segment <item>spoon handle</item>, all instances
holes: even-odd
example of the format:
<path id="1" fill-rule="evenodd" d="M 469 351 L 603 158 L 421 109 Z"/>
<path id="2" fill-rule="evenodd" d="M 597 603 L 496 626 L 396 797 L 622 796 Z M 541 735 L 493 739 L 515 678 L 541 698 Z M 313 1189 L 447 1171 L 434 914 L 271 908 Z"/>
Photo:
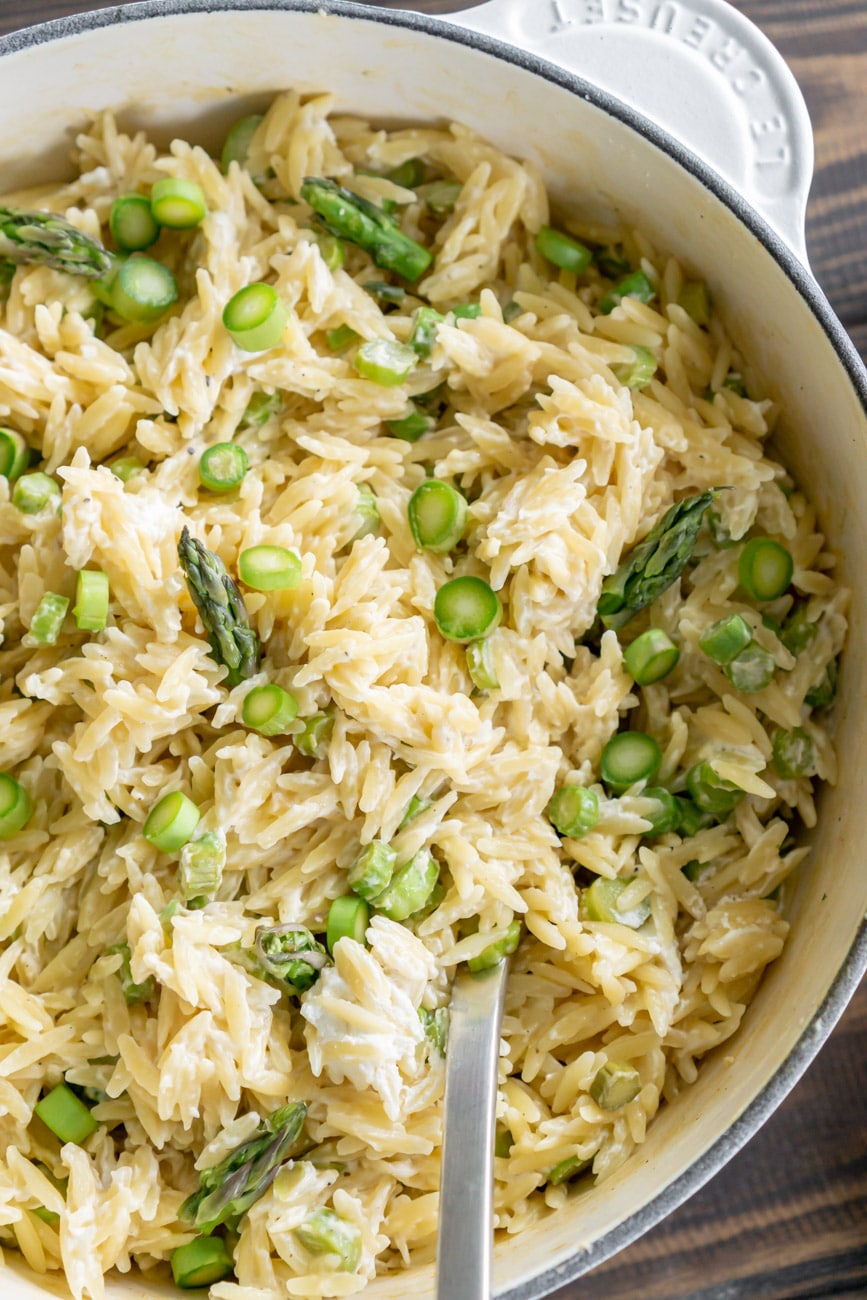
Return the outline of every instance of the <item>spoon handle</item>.
<path id="1" fill-rule="evenodd" d="M 437 1258 L 437 1300 L 490 1300 L 493 1233 L 493 1154 L 495 1131 L 499 1045 L 508 960 L 503 960 L 495 967 L 477 974 L 464 970 L 457 975 L 453 986 L 450 1007 L 444 1107 L 444 1136 L 440 1189 L 440 1210 Z"/>

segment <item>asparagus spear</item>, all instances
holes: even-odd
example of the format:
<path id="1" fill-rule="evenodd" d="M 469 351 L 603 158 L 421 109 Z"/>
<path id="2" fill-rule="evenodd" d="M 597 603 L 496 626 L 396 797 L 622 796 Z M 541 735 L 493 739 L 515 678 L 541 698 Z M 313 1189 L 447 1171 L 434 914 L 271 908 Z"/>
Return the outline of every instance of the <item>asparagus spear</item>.
<path id="1" fill-rule="evenodd" d="M 229 1222 L 236 1224 L 248 1210 L 268 1189 L 282 1166 L 299 1153 L 302 1145 L 299 1140 L 307 1111 L 306 1102 L 288 1103 L 261 1122 L 255 1137 L 238 1147 L 216 1165 L 201 1172 L 199 1189 L 181 1205 L 178 1219 L 209 1235 L 218 1225 Z"/>
<path id="2" fill-rule="evenodd" d="M 253 675 L 259 669 L 260 651 L 258 637 L 250 627 L 246 607 L 237 585 L 227 572 L 220 558 L 190 535 L 188 528 L 184 527 L 178 547 L 179 560 L 187 581 L 187 586 L 208 634 L 212 653 L 216 661 L 229 669 L 225 684 L 234 686 Z"/>
<path id="3" fill-rule="evenodd" d="M 685 498 L 671 507 L 657 524 L 631 552 L 614 573 L 604 581 L 597 607 L 597 614 L 605 628 L 620 628 L 637 612 L 657 599 L 679 576 L 690 558 L 706 510 L 719 494 L 720 489 L 711 489 L 693 497 Z"/>
<path id="4" fill-rule="evenodd" d="M 110 269 L 112 257 L 98 241 L 83 233 L 59 215 L 45 211 L 27 212 L 0 206 L 0 255 L 14 263 L 31 263 L 45 265 L 54 269 L 91 278 L 101 277 Z"/>
<path id="5" fill-rule="evenodd" d="M 374 205 L 331 180 L 307 177 L 301 188 L 301 196 L 313 209 L 329 232 L 366 250 L 378 266 L 393 271 L 414 283 L 430 265 L 433 257 L 428 250 L 404 234 L 394 219 Z"/>
<path id="6" fill-rule="evenodd" d="M 314 984 L 321 970 L 329 961 L 327 951 L 304 926 L 297 923 L 257 928 L 255 942 L 258 962 L 267 978 L 291 994 L 303 992 Z"/>

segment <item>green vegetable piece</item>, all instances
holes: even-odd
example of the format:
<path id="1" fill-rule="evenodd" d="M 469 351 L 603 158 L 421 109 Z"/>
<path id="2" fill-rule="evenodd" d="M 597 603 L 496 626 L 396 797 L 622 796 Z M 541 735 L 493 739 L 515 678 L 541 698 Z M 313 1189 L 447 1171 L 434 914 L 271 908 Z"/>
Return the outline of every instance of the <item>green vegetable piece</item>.
<path id="1" fill-rule="evenodd" d="M 503 1159 L 508 1158 L 514 1145 L 514 1140 L 510 1131 L 506 1128 L 498 1124 L 496 1128 L 494 1148 L 494 1154 L 496 1158 Z"/>
<path id="2" fill-rule="evenodd" d="M 423 1007 L 418 1009 L 425 1036 L 441 1057 L 446 1055 L 449 1021 L 448 1007 L 441 1007 L 434 1011 L 430 1011 Z"/>
<path id="3" fill-rule="evenodd" d="M 426 207 L 434 216 L 441 217 L 447 216 L 454 212 L 464 186 L 457 180 L 440 179 L 432 182 L 425 186 L 421 196 L 424 200 Z"/>
<path id="4" fill-rule="evenodd" d="M 295 744 L 299 751 L 307 757 L 318 759 L 324 758 L 329 745 L 334 724 L 334 716 L 333 711 L 327 710 L 315 714 L 306 720 L 302 732 L 295 736 Z"/>
<path id="5" fill-rule="evenodd" d="M 50 1226 L 55 1227 L 59 1224 L 60 1218 L 58 1213 L 50 1211 L 43 1206 L 33 1208 L 32 1213 L 36 1215 L 39 1219 Z"/>
<path id="6" fill-rule="evenodd" d="M 711 508 L 706 513 L 706 522 L 712 543 L 716 549 L 726 549 L 738 544 L 731 536 L 728 528 L 723 524 L 720 514 Z"/>
<path id="7" fill-rule="evenodd" d="M 109 955 L 117 954 L 121 955 L 121 965 L 115 973 L 120 983 L 127 1005 L 136 1005 L 147 1001 L 153 996 L 155 985 L 153 977 L 149 976 L 141 983 L 137 983 L 133 980 L 131 970 L 131 951 L 128 944 L 122 943 L 109 948 L 107 951 Z"/>
<path id="8" fill-rule="evenodd" d="M 816 756 L 814 743 L 809 733 L 805 728 L 798 726 L 791 730 L 779 730 L 775 732 L 772 743 L 773 763 L 780 776 L 785 779 L 795 779 L 801 777 L 810 777 L 816 774 Z"/>
<path id="9" fill-rule="evenodd" d="M 432 263 L 432 255 L 428 250 L 403 233 L 396 221 L 376 206 L 330 180 L 313 178 L 306 178 L 301 188 L 301 198 L 308 203 L 331 233 L 366 250 L 378 266 L 396 272 L 413 284 Z"/>
<path id="10" fill-rule="evenodd" d="M 192 901 L 201 899 L 210 900 L 216 896 L 222 881 L 222 875 L 226 860 L 226 839 L 222 832 L 210 831 L 194 840 L 190 840 L 181 847 L 178 869 L 178 886 L 188 907 Z"/>
<path id="11" fill-rule="evenodd" d="M 805 700 L 810 707 L 820 711 L 829 708 L 836 698 L 839 672 L 838 663 L 836 659 L 829 663 L 821 680 L 806 693 Z"/>
<path id="12" fill-rule="evenodd" d="M 430 899 L 439 877 L 439 865 L 428 848 L 422 848 L 394 874 L 388 887 L 376 899 L 374 905 L 377 911 L 396 921 L 404 921 L 419 912 Z"/>
<path id="13" fill-rule="evenodd" d="M 692 766 L 687 774 L 687 786 L 692 801 L 701 812 L 707 813 L 720 820 L 725 819 L 744 796 L 744 792 L 731 782 L 719 777 L 707 761 Z"/>
<path id="14" fill-rule="evenodd" d="M 360 376 L 383 387 L 393 387 L 402 383 L 414 369 L 417 361 L 416 354 L 412 347 L 389 339 L 375 339 L 362 344 L 355 355 L 354 366 Z"/>
<path id="15" fill-rule="evenodd" d="M 328 953 L 307 928 L 296 924 L 284 924 L 268 927 L 259 927 L 256 932 L 256 956 L 258 963 L 268 980 L 292 995 L 300 994 L 310 988 L 317 980 L 321 971 L 328 963 Z"/>
<path id="16" fill-rule="evenodd" d="M 791 553 L 783 546 L 769 538 L 759 537 L 748 541 L 744 546 L 739 557 L 738 570 L 740 585 L 752 599 L 759 601 L 770 601 L 782 596 L 791 583 L 794 571 L 794 563 Z"/>
<path id="17" fill-rule="evenodd" d="M 336 352 L 341 351 L 359 339 L 360 335 L 349 325 L 345 324 L 326 332 L 326 339 L 327 345 L 331 351 Z"/>
<path id="18" fill-rule="evenodd" d="M 307 1251 L 315 1256 L 328 1255 L 336 1257 L 338 1271 L 350 1273 L 355 1272 L 361 1257 L 361 1233 L 357 1226 L 341 1218 L 331 1209 L 324 1207 L 318 1210 L 294 1230 L 295 1237 Z"/>
<path id="19" fill-rule="evenodd" d="M 130 456 L 120 458 L 109 465 L 110 470 L 121 482 L 125 483 L 136 476 L 146 472 L 145 467 L 138 458 Z"/>
<path id="20" fill-rule="evenodd" d="M 29 464 L 29 448 L 23 436 L 16 431 L 6 428 L 0 428 L 0 476 L 6 477 L 10 482 L 14 481 L 22 474 Z"/>
<path id="21" fill-rule="evenodd" d="M 7 259 L 2 259 L 0 262 L 0 302 L 4 302 L 8 301 L 12 283 L 17 269 L 15 263 Z"/>
<path id="22" fill-rule="evenodd" d="M 631 362 L 615 364 L 611 367 L 612 371 L 621 384 L 631 389 L 640 390 L 647 386 L 659 367 L 655 354 L 648 348 L 636 344 L 631 348 L 635 358 Z"/>
<path id="23" fill-rule="evenodd" d="M 201 187 L 195 182 L 177 177 L 165 177 L 154 183 L 151 192 L 151 211 L 156 221 L 162 226 L 174 229 L 187 229 L 199 225 L 207 214 L 207 203 Z"/>
<path id="24" fill-rule="evenodd" d="M 391 846 L 382 840 L 373 840 L 362 848 L 349 868 L 347 882 L 352 891 L 366 901 L 372 903 L 388 886 L 393 876 L 397 853 Z"/>
<path id="25" fill-rule="evenodd" d="M 401 305 L 407 296 L 407 292 L 403 287 L 389 284 L 383 281 L 370 281 L 364 283 L 361 287 L 383 304 L 388 305 Z"/>
<path id="26" fill-rule="evenodd" d="M 118 248 L 123 252 L 140 252 L 152 246 L 159 237 L 160 228 L 152 212 L 149 199 L 139 194 L 128 194 L 115 199 L 110 210 L 109 223 L 110 232 Z"/>
<path id="27" fill-rule="evenodd" d="M 69 604 L 69 599 L 52 592 L 45 592 L 31 619 L 29 631 L 33 640 L 40 645 L 55 645 L 62 628 Z"/>
<path id="28" fill-rule="evenodd" d="M 357 522 L 357 526 L 351 540 L 355 541 L 366 536 L 379 533 L 381 526 L 381 519 L 375 494 L 367 483 L 362 483 L 357 486 L 357 499 L 353 515 Z"/>
<path id="29" fill-rule="evenodd" d="M 222 314 L 222 322 L 238 349 L 247 352 L 255 352 L 273 349 L 280 341 L 289 318 L 289 310 L 279 297 L 275 288 L 270 284 L 255 282 L 239 290 L 227 303 Z"/>
<path id="30" fill-rule="evenodd" d="M 649 303 L 656 295 L 656 291 L 644 271 L 638 270 L 627 275 L 599 300 L 598 307 L 602 314 L 610 314 L 614 309 L 626 297 L 633 297 L 644 303 Z"/>
<path id="31" fill-rule="evenodd" d="M 432 307 L 423 306 L 415 312 L 413 329 L 410 337 L 409 344 L 418 357 L 425 359 L 430 356 L 436 341 L 437 326 L 444 320 L 442 315 Z"/>
<path id="32" fill-rule="evenodd" d="M 441 634 L 447 639 L 459 642 L 469 642 L 489 635 L 498 625 L 502 616 L 502 608 L 498 596 L 484 580 L 474 576 L 463 576 L 448 581 L 438 589 L 434 602 L 434 619 Z"/>
<path id="33" fill-rule="evenodd" d="M 405 828 L 415 817 L 420 815 L 434 805 L 433 801 L 428 799 L 413 795 L 409 802 L 403 817 L 397 828 L 399 831 Z"/>
<path id="34" fill-rule="evenodd" d="M 227 572 L 219 557 L 190 535 L 188 528 L 184 527 L 178 546 L 179 558 L 190 595 L 198 611 L 209 639 L 212 655 L 216 662 L 227 667 L 226 685 L 233 687 L 256 673 L 259 669 L 260 653 L 258 636 L 250 627 L 247 611 L 239 589 Z"/>
<path id="35" fill-rule="evenodd" d="M 318 231 L 316 241 L 322 258 L 329 270 L 333 272 L 342 268 L 345 264 L 346 250 L 343 241 L 326 231 Z"/>
<path id="36" fill-rule="evenodd" d="M 178 299 L 178 287 L 173 272 L 160 262 L 140 254 L 135 254 L 113 267 L 100 284 L 106 304 L 123 320 L 137 324 L 151 324 L 158 320 Z"/>
<path id="37" fill-rule="evenodd" d="M 282 1165 L 298 1153 L 301 1145 L 299 1140 L 308 1108 L 304 1102 L 290 1102 L 262 1121 L 255 1136 L 238 1147 L 217 1164 L 200 1172 L 200 1188 L 182 1204 L 178 1213 L 179 1220 L 206 1234 L 225 1222 L 234 1228 L 250 1207 L 268 1190 Z"/>
<path id="38" fill-rule="evenodd" d="M 227 173 L 232 162 L 236 162 L 241 168 L 245 165 L 252 140 L 262 120 L 262 115 L 252 114 L 241 118 L 233 124 L 226 137 L 221 154 L 220 162 L 223 173 Z"/>
<path id="39" fill-rule="evenodd" d="M 592 251 L 574 238 L 549 226 L 543 225 L 535 238 L 535 247 L 541 256 L 556 266 L 579 275 L 586 273 L 592 259 Z"/>
<path id="40" fill-rule="evenodd" d="M 706 511 L 718 494 L 717 488 L 680 501 L 670 508 L 643 540 L 636 545 L 614 573 L 603 581 L 597 612 L 605 628 L 619 628 L 641 609 L 654 602 L 680 575 L 689 561 Z"/>
<path id="41" fill-rule="evenodd" d="M 246 474 L 248 466 L 248 459 L 245 449 L 238 444 L 231 442 L 222 442 L 213 445 L 203 452 L 199 462 L 199 476 L 202 486 L 215 493 L 223 493 L 231 491 L 239 486 Z"/>
<path id="42" fill-rule="evenodd" d="M 99 1126 L 92 1116 L 89 1109 L 65 1083 L 60 1083 L 44 1096 L 34 1107 L 34 1112 L 62 1143 L 72 1142 L 77 1145 L 83 1145 Z"/>
<path id="43" fill-rule="evenodd" d="M 33 474 L 22 474 L 12 489 L 12 504 L 24 515 L 39 515 L 49 504 L 56 512 L 60 504 L 60 489 L 52 477 L 38 470 Z"/>
<path id="44" fill-rule="evenodd" d="M 482 314 L 482 308 L 480 303 L 466 303 L 455 306 L 452 310 L 452 315 L 455 321 L 462 319 L 478 319 Z"/>
<path id="45" fill-rule="evenodd" d="M 666 677 L 676 665 L 680 657 L 680 649 L 661 628 L 650 628 L 638 636 L 624 651 L 623 659 L 624 667 L 639 686 L 648 686 Z"/>
<path id="46" fill-rule="evenodd" d="M 580 838 L 592 831 L 599 820 L 599 801 L 595 791 L 578 785 L 566 784 L 557 790 L 548 804 L 546 811 L 549 820 L 559 834 L 572 838 Z"/>
<path id="47" fill-rule="evenodd" d="M 26 826 L 32 814 L 32 802 L 27 790 L 8 773 L 0 772 L 0 840 L 8 840 Z"/>
<path id="48" fill-rule="evenodd" d="M 173 1277 L 176 1285 L 184 1289 L 196 1289 L 208 1287 L 229 1276 L 234 1270 L 234 1262 L 224 1239 L 206 1236 L 196 1238 L 191 1242 L 172 1251 L 170 1258 Z"/>
<path id="49" fill-rule="evenodd" d="M 265 736 L 284 734 L 297 715 L 298 705 L 296 698 L 289 692 L 275 683 L 270 683 L 265 685 L 253 687 L 244 698 L 242 709 L 242 719 L 245 725 Z"/>
<path id="50" fill-rule="evenodd" d="M 641 1080 L 638 1071 L 631 1063 L 620 1061 L 609 1061 L 598 1071 L 589 1088 L 591 1097 L 602 1110 L 611 1111 L 620 1109 L 636 1098 L 641 1090 Z"/>
<path id="51" fill-rule="evenodd" d="M 78 630 L 95 631 L 104 630 L 108 618 L 110 593 L 108 576 L 104 572 L 96 570 L 83 570 L 78 572 L 76 582 L 76 603 L 72 610 Z"/>
<path id="52" fill-rule="evenodd" d="M 660 747 L 654 739 L 645 733 L 637 731 L 625 731 L 616 734 L 608 741 L 603 749 L 600 762 L 600 771 L 603 782 L 615 793 L 622 793 L 641 780 L 651 782 L 658 773 L 662 758 Z"/>
<path id="53" fill-rule="evenodd" d="M 622 244 L 617 243 L 605 246 L 597 250 L 595 254 L 596 263 L 602 274 L 609 278 L 617 280 L 623 277 L 631 271 L 631 265 L 626 255 Z"/>
<path id="54" fill-rule="evenodd" d="M 411 443 L 414 443 L 436 426 L 436 419 L 418 410 L 413 410 L 409 415 L 400 418 L 386 421 L 386 427 L 390 435 Z"/>
<path id="55" fill-rule="evenodd" d="M 425 170 L 424 162 L 419 158 L 410 158 L 386 172 L 386 178 L 394 184 L 407 189 L 414 189 L 421 184 L 424 178 Z"/>
<path id="56" fill-rule="evenodd" d="M 238 572 L 243 583 L 250 588 L 263 592 L 294 589 L 301 580 L 302 568 L 300 559 L 296 553 L 282 546 L 270 545 L 259 545 L 240 552 L 238 559 Z"/>
<path id="57" fill-rule="evenodd" d="M 524 313 L 524 308 L 514 299 L 507 303 L 503 309 L 503 319 L 505 324 L 510 324 Z"/>
<path id="58" fill-rule="evenodd" d="M 283 394 L 278 390 L 269 393 L 261 389 L 253 393 L 239 423 L 239 428 L 260 428 L 273 416 L 279 414 L 283 406 Z"/>
<path id="59" fill-rule="evenodd" d="M 364 945 L 371 912 L 366 901 L 354 894 L 333 899 L 327 920 L 326 937 L 328 952 L 333 955 L 336 944 L 343 938 L 349 938 Z"/>
<path id="60" fill-rule="evenodd" d="M 690 882 L 694 883 L 698 881 L 704 870 L 709 864 L 703 863 L 696 859 L 693 859 L 682 867 L 682 873 Z"/>
<path id="61" fill-rule="evenodd" d="M 707 284 L 703 281 L 687 281 L 683 286 L 678 301 L 678 305 L 683 308 L 697 325 L 704 327 L 709 325 L 711 317 L 711 304 Z"/>
<path id="62" fill-rule="evenodd" d="M 772 654 L 753 641 L 732 660 L 724 669 L 726 675 L 736 690 L 745 693 L 754 693 L 765 689 L 772 681 L 776 665 Z"/>
<path id="63" fill-rule="evenodd" d="M 646 787 L 641 794 L 641 798 L 653 800 L 657 808 L 641 815 L 651 822 L 651 829 L 642 833 L 646 839 L 656 838 L 679 829 L 681 822 L 681 811 L 676 798 L 665 787 Z"/>
<path id="64" fill-rule="evenodd" d="M 142 828 L 142 835 L 161 852 L 171 853 L 180 849 L 192 838 L 201 815 L 198 806 L 181 791 L 176 791 L 162 797 L 150 812 Z"/>
<path id="65" fill-rule="evenodd" d="M 608 879 L 599 876 L 592 884 L 581 892 L 582 913 L 587 922 L 616 923 L 637 930 L 648 920 L 651 914 L 651 903 L 646 897 L 639 905 L 625 911 L 620 910 L 617 905 L 620 895 L 634 882 L 620 879 Z"/>
<path id="66" fill-rule="evenodd" d="M 795 606 L 785 621 L 779 632 L 779 638 L 785 647 L 795 656 L 799 655 L 814 639 L 818 631 L 818 623 L 809 621 L 807 617 L 807 605 L 802 603 Z"/>
<path id="67" fill-rule="evenodd" d="M 467 962 L 469 970 L 475 973 L 489 969 L 499 964 L 505 957 L 514 953 L 519 944 L 523 927 L 520 918 L 514 918 L 501 938 L 485 947 L 481 952 Z"/>
<path id="68" fill-rule="evenodd" d="M 111 256 L 98 241 L 83 233 L 59 215 L 43 211 L 29 212 L 0 206 L 0 256 L 16 264 L 40 264 L 61 271 L 94 279 L 105 274 L 111 265 Z"/>
<path id="69" fill-rule="evenodd" d="M 572 1180 L 593 1167 L 593 1157 L 582 1159 L 576 1155 L 565 1159 L 553 1167 L 547 1175 L 547 1181 L 549 1185 L 556 1186 Z"/>
<path id="70" fill-rule="evenodd" d="M 723 388 L 727 389 L 735 393 L 742 398 L 747 398 L 748 395 L 745 383 L 740 373 L 731 370 L 723 382 Z"/>
<path id="71" fill-rule="evenodd" d="M 458 490 L 446 482 L 436 479 L 428 479 L 415 489 L 408 504 L 408 518 L 411 531 L 418 550 L 426 549 L 438 553 L 445 553 L 452 550 L 459 544 L 465 529 L 467 514 L 467 501 Z"/>
<path id="72" fill-rule="evenodd" d="M 467 669 L 470 677 L 476 688 L 480 690 L 497 690 L 500 686 L 497 676 L 495 664 L 493 660 L 492 645 L 490 638 L 470 642 L 466 648 Z"/>
<path id="73" fill-rule="evenodd" d="M 702 830 L 713 824 L 715 819 L 713 814 L 698 807 L 690 798 L 682 797 L 676 797 L 679 819 L 677 830 L 682 839 L 690 838 Z"/>
<path id="74" fill-rule="evenodd" d="M 712 624 L 699 639 L 699 647 L 715 663 L 722 666 L 729 665 L 752 641 L 752 628 L 740 614 L 732 614 Z"/>

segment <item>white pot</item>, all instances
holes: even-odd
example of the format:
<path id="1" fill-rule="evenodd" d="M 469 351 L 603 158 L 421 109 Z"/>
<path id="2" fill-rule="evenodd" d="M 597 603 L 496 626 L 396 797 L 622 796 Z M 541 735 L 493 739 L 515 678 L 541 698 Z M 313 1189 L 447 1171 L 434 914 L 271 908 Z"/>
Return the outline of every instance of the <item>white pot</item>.
<path id="1" fill-rule="evenodd" d="M 813 852 L 800 877 L 788 946 L 767 975 L 737 1037 L 706 1062 L 696 1085 L 658 1115 L 643 1146 L 611 1179 L 532 1231 L 497 1247 L 497 1294 L 516 1300 L 544 1296 L 643 1233 L 710 1177 L 768 1117 L 816 1054 L 867 966 L 866 800 L 859 789 L 867 761 L 863 722 L 867 530 L 867 374 L 806 267 L 802 224 L 812 165 L 812 140 L 804 103 L 781 57 L 746 19 L 718 0 L 492 0 L 452 21 L 315 0 L 169 0 L 143 3 L 52 23 L 0 40 L 0 157 L 3 190 L 60 174 L 73 133 L 93 110 L 130 105 L 121 118 L 167 139 L 172 130 L 213 145 L 230 122 L 283 87 L 337 92 L 339 108 L 383 119 L 458 118 L 507 151 L 538 163 L 557 202 L 638 225 L 707 281 L 735 337 L 787 414 L 777 440 L 782 458 L 810 492 L 855 598 L 836 714 L 841 783 L 823 793 Z M 375 1282 L 370 1300 L 432 1296 L 430 1268 Z M 63 1292 L 19 1273 L 10 1264 L 0 1286 L 4 1300 L 33 1300 Z M 157 1297 L 156 1285 L 123 1277 L 108 1284 L 110 1300 Z"/>

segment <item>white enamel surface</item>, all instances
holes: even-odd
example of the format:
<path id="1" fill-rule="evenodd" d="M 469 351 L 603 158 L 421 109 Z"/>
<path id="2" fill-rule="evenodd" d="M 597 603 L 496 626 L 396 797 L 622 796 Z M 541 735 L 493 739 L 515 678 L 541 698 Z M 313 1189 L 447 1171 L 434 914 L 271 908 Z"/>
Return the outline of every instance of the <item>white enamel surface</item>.
<path id="1" fill-rule="evenodd" d="M 724 0 L 536 0 L 492 0 L 451 18 L 461 26 L 506 40 L 593 82 L 666 129 L 733 185 L 769 222 L 805 264 L 804 223 L 813 166 L 813 138 L 806 104 L 791 70 L 763 33 L 745 16 Z"/>
<path id="2" fill-rule="evenodd" d="M 641 224 L 659 245 L 676 251 L 693 273 L 704 275 L 733 332 L 788 413 L 779 443 L 784 459 L 812 494 L 834 547 L 843 554 L 843 577 L 855 589 L 851 636 L 838 709 L 841 786 L 825 793 L 813 853 L 801 876 L 790 943 L 762 986 L 740 1035 L 705 1065 L 698 1084 L 658 1117 L 638 1154 L 599 1190 L 579 1198 L 534 1231 L 499 1246 L 494 1268 L 500 1292 L 521 1286 L 521 1296 L 538 1296 L 531 1279 L 603 1236 L 654 1198 L 725 1132 L 773 1076 L 817 1011 L 846 956 L 867 908 L 863 845 L 867 842 L 867 802 L 851 782 L 867 769 L 867 743 L 860 715 L 865 696 L 867 581 L 861 561 L 867 546 L 867 422 L 856 395 L 823 330 L 787 277 L 757 240 L 724 205 L 662 152 L 620 122 L 563 89 L 453 40 L 379 23 L 372 17 L 349 19 L 304 12 L 249 11 L 173 16 L 119 24 L 8 55 L 0 65 L 0 161 L 3 189 L 26 177 L 44 177 L 89 111 L 132 103 L 127 121 L 177 124 L 188 137 L 218 139 L 226 122 L 282 86 L 335 90 L 338 108 L 393 119 L 455 117 L 543 169 L 558 204 Z M 431 1269 L 378 1281 L 367 1294 L 374 1300 L 432 1296 Z M 66 1293 L 57 1281 L 35 1283 L 11 1271 L 0 1277 L 2 1300 L 33 1300 Z M 143 1300 L 163 1294 L 153 1283 L 124 1278 L 110 1281 L 108 1300 Z M 177 100 L 169 105 L 165 88 L 177 90 Z M 22 145 L 19 127 L 26 120 L 29 132 Z M 810 1030 L 820 1039 L 827 1025 Z"/>

